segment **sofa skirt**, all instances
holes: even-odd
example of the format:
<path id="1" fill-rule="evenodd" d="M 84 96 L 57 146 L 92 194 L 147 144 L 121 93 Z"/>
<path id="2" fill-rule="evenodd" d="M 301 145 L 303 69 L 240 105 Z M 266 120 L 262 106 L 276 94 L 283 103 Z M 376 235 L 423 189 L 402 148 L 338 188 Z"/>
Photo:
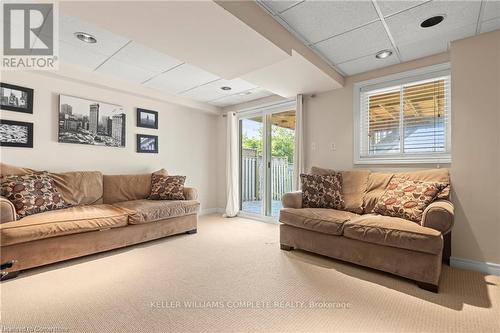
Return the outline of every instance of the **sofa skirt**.
<path id="1" fill-rule="evenodd" d="M 342 236 L 331 235 L 308 230 L 291 226 L 284 224 L 280 224 L 280 243 L 283 245 L 350 262 L 356 264 L 380 270 L 420 282 L 431 284 L 438 286 L 440 277 L 442 264 L 441 260 L 443 253 L 436 254 L 432 254 L 393 247 L 380 245 L 347 238 Z"/>
<path id="2" fill-rule="evenodd" d="M 96 231 L 92 231 L 49 238 L 6 246 L 0 248 L 1 263 L 13 260 L 17 260 L 13 267 L 5 271 L 18 271 L 93 254 L 161 238 L 172 235 L 184 233 L 193 230 L 197 228 L 198 214 L 189 215 L 166 219 L 149 223 L 134 225 L 129 225 L 122 227 Z"/>

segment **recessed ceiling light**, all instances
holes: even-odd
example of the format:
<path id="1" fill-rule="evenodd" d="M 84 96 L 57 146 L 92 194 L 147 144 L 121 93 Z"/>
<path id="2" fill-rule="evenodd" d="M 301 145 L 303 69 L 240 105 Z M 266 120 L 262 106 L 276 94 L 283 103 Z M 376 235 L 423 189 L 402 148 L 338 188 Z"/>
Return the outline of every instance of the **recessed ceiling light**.
<path id="1" fill-rule="evenodd" d="M 228 91 L 232 89 L 231 87 L 227 86 L 223 86 L 219 89 L 225 90 L 223 91 Z"/>
<path id="2" fill-rule="evenodd" d="M 440 23 L 444 20 L 445 16 L 446 15 L 435 15 L 437 16 L 433 16 L 421 22 L 420 26 L 423 28 L 427 28 L 432 27 Z"/>
<path id="3" fill-rule="evenodd" d="M 249 95 L 253 93 L 250 91 L 245 91 L 240 93 L 237 95 L 244 96 Z"/>
<path id="4" fill-rule="evenodd" d="M 381 51 L 380 51 L 374 56 L 378 59 L 383 59 L 387 58 L 392 55 L 392 51 L 388 50 L 383 50 Z"/>
<path id="5" fill-rule="evenodd" d="M 80 40 L 87 43 L 96 43 L 97 41 L 97 40 L 93 35 L 83 32 L 75 32 L 74 35 Z"/>

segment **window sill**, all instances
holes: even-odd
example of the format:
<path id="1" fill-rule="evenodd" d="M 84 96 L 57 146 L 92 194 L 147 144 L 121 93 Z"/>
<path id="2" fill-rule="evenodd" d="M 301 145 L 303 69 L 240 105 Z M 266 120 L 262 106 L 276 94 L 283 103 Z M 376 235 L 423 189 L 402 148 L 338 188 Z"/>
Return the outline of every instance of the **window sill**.
<path id="1" fill-rule="evenodd" d="M 451 164 L 452 160 L 450 155 L 442 155 L 438 156 L 430 156 L 394 157 L 361 157 L 355 158 L 354 163 L 356 165 L 381 165 L 396 164 L 400 165 L 405 164 Z"/>

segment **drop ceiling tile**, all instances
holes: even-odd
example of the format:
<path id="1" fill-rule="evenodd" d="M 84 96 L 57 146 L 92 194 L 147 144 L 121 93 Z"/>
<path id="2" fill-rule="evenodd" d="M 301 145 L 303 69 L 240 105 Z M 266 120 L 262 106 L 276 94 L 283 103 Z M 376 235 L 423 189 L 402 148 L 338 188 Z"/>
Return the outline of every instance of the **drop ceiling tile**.
<path id="1" fill-rule="evenodd" d="M 276 14 L 280 13 L 288 9 L 294 5 L 299 3 L 303 1 L 286 1 L 280 0 L 282 1 L 277 0 L 279 1 L 262 1 L 267 8 L 268 8 Z"/>
<path id="2" fill-rule="evenodd" d="M 241 79 L 235 79 L 231 80 L 219 79 L 219 80 L 211 82 L 201 86 L 192 89 L 182 93 L 181 95 L 187 97 L 195 99 L 201 101 L 210 101 L 226 96 L 232 95 L 255 88 L 256 86 L 245 81 Z M 222 90 L 221 87 L 223 86 L 228 86 L 232 88 L 231 90 Z"/>
<path id="3" fill-rule="evenodd" d="M 479 14 L 480 5 L 480 1 L 432 1 L 390 17 L 386 19 L 390 31 L 397 45 L 412 43 L 417 41 L 428 40 L 435 38 L 443 38 L 448 34 L 462 27 L 477 23 L 477 19 Z M 443 22 L 436 26 L 428 28 L 421 28 L 420 23 L 424 20 L 434 15 L 445 14 L 446 18 Z"/>
<path id="4" fill-rule="evenodd" d="M 67 16 L 60 15 L 59 20 L 59 39 L 64 42 L 87 50 L 109 56 L 113 54 L 130 41 L 127 38 L 120 36 L 79 19 Z M 77 39 L 74 35 L 75 32 L 84 32 L 89 33 L 97 38 L 97 43 L 92 44 L 83 42 Z"/>
<path id="5" fill-rule="evenodd" d="M 334 64 L 340 63 L 372 54 L 384 49 L 388 49 L 392 47 L 390 40 L 381 22 L 377 21 L 366 26 L 351 31 L 329 39 L 314 45 L 315 48 Z"/>
<path id="6" fill-rule="evenodd" d="M 299 4 L 281 14 L 281 17 L 296 31 L 311 43 L 315 43 L 324 39 L 344 32 L 379 19 L 377 13 L 371 1 L 307 1 Z"/>
<path id="7" fill-rule="evenodd" d="M 420 41 L 399 45 L 398 47 L 403 61 L 407 61 L 447 51 L 449 42 L 475 35 L 476 24 L 470 24 L 470 25 L 458 28 L 448 33 L 438 35 L 434 38 L 430 38 L 425 40 L 418 40 Z"/>
<path id="8" fill-rule="evenodd" d="M 378 0 L 377 3 L 384 17 L 386 17 L 397 13 L 411 8 L 422 4 L 431 0 L 410 1 L 406 1 L 382 0 Z"/>
<path id="9" fill-rule="evenodd" d="M 347 75 L 353 75 L 364 72 L 379 68 L 385 67 L 391 65 L 398 64 L 398 59 L 394 54 L 390 57 L 383 59 L 376 59 L 374 54 L 368 56 L 336 65 L 339 69 L 343 71 Z"/>
<path id="10" fill-rule="evenodd" d="M 88 50 L 88 49 L 72 45 L 61 41 L 59 44 L 59 58 L 61 62 L 73 64 L 79 66 L 88 70 L 92 71 L 98 66 L 105 61 L 108 57 L 104 55 L 94 52 Z"/>
<path id="11" fill-rule="evenodd" d="M 96 70 L 97 73 L 109 75 L 115 78 L 121 79 L 135 83 L 139 84 L 159 73 L 158 72 L 146 70 L 140 67 L 116 60 L 113 58 L 109 59 Z"/>
<path id="12" fill-rule="evenodd" d="M 189 64 L 183 64 L 153 78 L 145 83 L 143 85 L 153 88 L 175 94 L 207 83 L 219 79 L 217 76 Z"/>
<path id="13" fill-rule="evenodd" d="M 500 29 L 500 17 L 497 18 L 482 22 L 481 25 L 480 33 L 484 33 L 489 32 Z"/>
<path id="14" fill-rule="evenodd" d="M 491 19 L 500 17 L 500 1 L 496 0 L 495 1 L 491 0 L 487 0 L 487 1 L 484 7 L 483 12 L 482 20 L 485 21 L 491 20 Z"/>
<path id="15" fill-rule="evenodd" d="M 131 42 L 114 55 L 112 58 L 124 63 L 142 68 L 145 70 L 158 73 L 163 72 L 184 62 L 157 51 L 139 44 L 135 42 Z"/>

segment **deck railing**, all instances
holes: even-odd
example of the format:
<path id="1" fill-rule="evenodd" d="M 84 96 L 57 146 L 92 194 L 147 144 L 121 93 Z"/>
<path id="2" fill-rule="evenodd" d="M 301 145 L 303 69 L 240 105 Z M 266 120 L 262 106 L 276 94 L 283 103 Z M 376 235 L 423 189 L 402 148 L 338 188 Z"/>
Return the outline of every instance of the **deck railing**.
<path id="1" fill-rule="evenodd" d="M 242 201 L 254 201 L 262 199 L 262 192 L 264 172 L 263 171 L 263 161 L 262 156 L 257 156 L 256 151 L 249 149 L 244 149 L 241 168 L 242 176 L 241 188 Z M 289 163 L 287 157 L 279 157 L 273 156 L 271 160 L 271 190 L 272 200 L 281 200 L 283 194 L 292 191 L 293 175 L 293 163 Z"/>

